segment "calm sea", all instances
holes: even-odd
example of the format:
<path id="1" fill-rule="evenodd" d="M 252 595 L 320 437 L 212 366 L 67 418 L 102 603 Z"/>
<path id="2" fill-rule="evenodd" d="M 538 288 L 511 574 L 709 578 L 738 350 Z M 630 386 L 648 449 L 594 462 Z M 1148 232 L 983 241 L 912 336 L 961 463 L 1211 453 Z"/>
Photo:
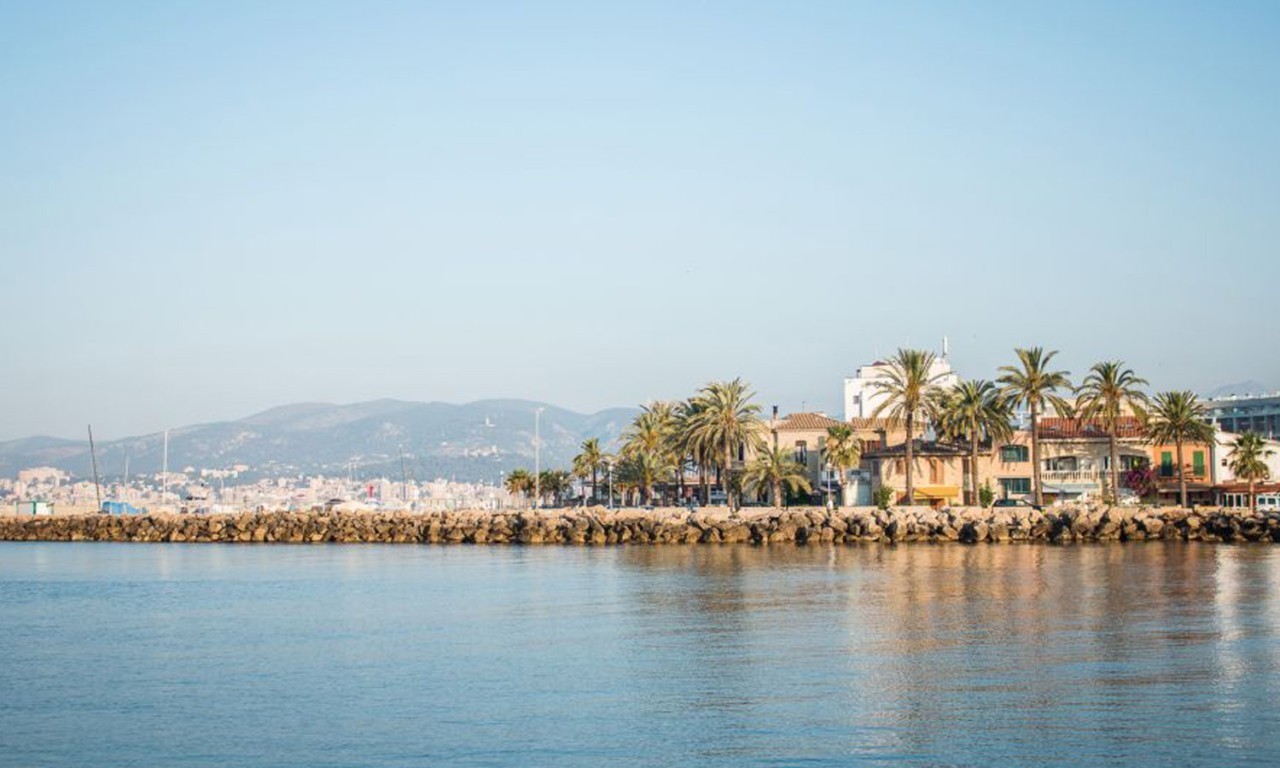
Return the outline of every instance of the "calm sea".
<path id="1" fill-rule="evenodd" d="M 584 549 L 554 547 L 266 546 L 0 543 L 0 766 L 233 766 L 960 765 L 1280 765 L 1280 548 L 1197 545 L 809 547 L 679 546 Z"/>

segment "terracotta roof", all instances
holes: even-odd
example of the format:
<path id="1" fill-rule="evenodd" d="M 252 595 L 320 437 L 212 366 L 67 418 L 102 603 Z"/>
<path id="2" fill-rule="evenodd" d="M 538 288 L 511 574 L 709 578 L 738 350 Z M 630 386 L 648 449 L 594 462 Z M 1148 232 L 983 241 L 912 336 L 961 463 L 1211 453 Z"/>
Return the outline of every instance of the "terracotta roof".
<path id="1" fill-rule="evenodd" d="M 775 423 L 771 428 L 781 431 L 795 431 L 806 430 L 811 431 L 820 430 L 825 431 L 830 427 L 843 423 L 819 413 L 797 413 L 789 415 Z"/>
<path id="2" fill-rule="evenodd" d="M 896 426 L 891 420 L 883 417 L 875 418 L 854 417 L 847 422 L 855 429 L 887 429 Z"/>
<path id="3" fill-rule="evenodd" d="M 1104 439 L 1108 437 L 1108 433 L 1099 420 L 1085 420 L 1056 417 L 1042 417 L 1038 424 L 1039 437 L 1043 439 Z M 1121 416 L 1117 421 L 1116 438 L 1143 438 L 1144 434 L 1140 420 L 1133 416 Z"/>
<path id="4" fill-rule="evenodd" d="M 968 455 L 968 449 L 962 446 L 946 443 L 916 440 L 913 449 L 913 457 L 943 456 L 950 457 Z M 905 456 L 906 447 L 905 443 L 899 443 L 891 446 L 873 448 L 864 452 L 864 458 L 875 457 L 882 457 Z"/>

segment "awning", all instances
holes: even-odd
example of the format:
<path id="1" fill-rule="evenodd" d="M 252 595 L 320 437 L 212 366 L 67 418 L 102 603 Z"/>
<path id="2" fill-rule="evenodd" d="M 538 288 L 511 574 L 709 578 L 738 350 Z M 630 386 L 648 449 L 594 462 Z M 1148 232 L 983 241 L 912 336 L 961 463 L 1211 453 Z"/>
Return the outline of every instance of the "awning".
<path id="1" fill-rule="evenodd" d="M 914 495 L 918 498 L 945 500 L 960 496 L 960 490 L 959 486 L 947 486 L 939 485 L 937 486 L 923 486 L 914 488 Z"/>
<path id="2" fill-rule="evenodd" d="M 1072 493 L 1079 494 L 1099 491 L 1100 487 L 1097 483 L 1059 483 L 1054 485 L 1044 484 L 1044 492 L 1065 493 Z"/>

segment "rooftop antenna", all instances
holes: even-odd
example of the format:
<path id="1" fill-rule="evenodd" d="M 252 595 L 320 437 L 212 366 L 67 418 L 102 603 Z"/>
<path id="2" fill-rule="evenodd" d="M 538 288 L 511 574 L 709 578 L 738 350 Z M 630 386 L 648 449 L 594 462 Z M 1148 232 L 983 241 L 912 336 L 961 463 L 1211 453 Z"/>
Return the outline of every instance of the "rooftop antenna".
<path id="1" fill-rule="evenodd" d="M 948 358 L 949 354 L 949 342 L 948 338 L 945 334 L 943 337 L 942 352 L 942 356 L 944 360 Z"/>
<path id="2" fill-rule="evenodd" d="M 91 425 L 88 425 L 88 436 L 91 453 L 91 458 L 95 488 L 95 493 L 97 504 L 97 511 L 102 511 L 102 506 L 98 470 L 96 460 L 96 453 L 92 433 Z"/>

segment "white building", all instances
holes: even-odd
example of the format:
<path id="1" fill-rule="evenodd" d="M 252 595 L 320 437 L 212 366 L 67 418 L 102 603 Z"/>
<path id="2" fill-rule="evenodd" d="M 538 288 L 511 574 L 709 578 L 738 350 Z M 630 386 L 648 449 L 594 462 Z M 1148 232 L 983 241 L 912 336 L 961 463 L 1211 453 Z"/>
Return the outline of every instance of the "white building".
<path id="1" fill-rule="evenodd" d="M 1232 471 L 1230 465 L 1234 452 L 1235 442 L 1241 435 L 1219 430 L 1216 434 L 1215 456 L 1217 457 L 1217 465 L 1214 469 L 1213 478 L 1215 483 L 1220 485 L 1242 483 Z M 1274 483 L 1280 480 L 1280 441 L 1264 438 L 1265 448 L 1272 453 L 1264 458 L 1264 462 L 1270 471 L 1270 479 L 1263 482 Z"/>
<path id="2" fill-rule="evenodd" d="M 890 364 L 885 361 L 878 361 L 870 365 L 860 367 L 854 377 L 846 377 L 844 381 L 844 412 L 845 422 L 856 418 L 869 419 L 885 399 L 885 394 L 875 386 L 875 382 L 887 378 L 891 370 Z M 949 350 L 947 342 L 944 338 L 942 354 L 935 357 L 929 371 L 931 379 L 939 386 L 948 388 L 956 386 L 959 382 L 959 378 L 950 365 L 948 357 Z"/>

